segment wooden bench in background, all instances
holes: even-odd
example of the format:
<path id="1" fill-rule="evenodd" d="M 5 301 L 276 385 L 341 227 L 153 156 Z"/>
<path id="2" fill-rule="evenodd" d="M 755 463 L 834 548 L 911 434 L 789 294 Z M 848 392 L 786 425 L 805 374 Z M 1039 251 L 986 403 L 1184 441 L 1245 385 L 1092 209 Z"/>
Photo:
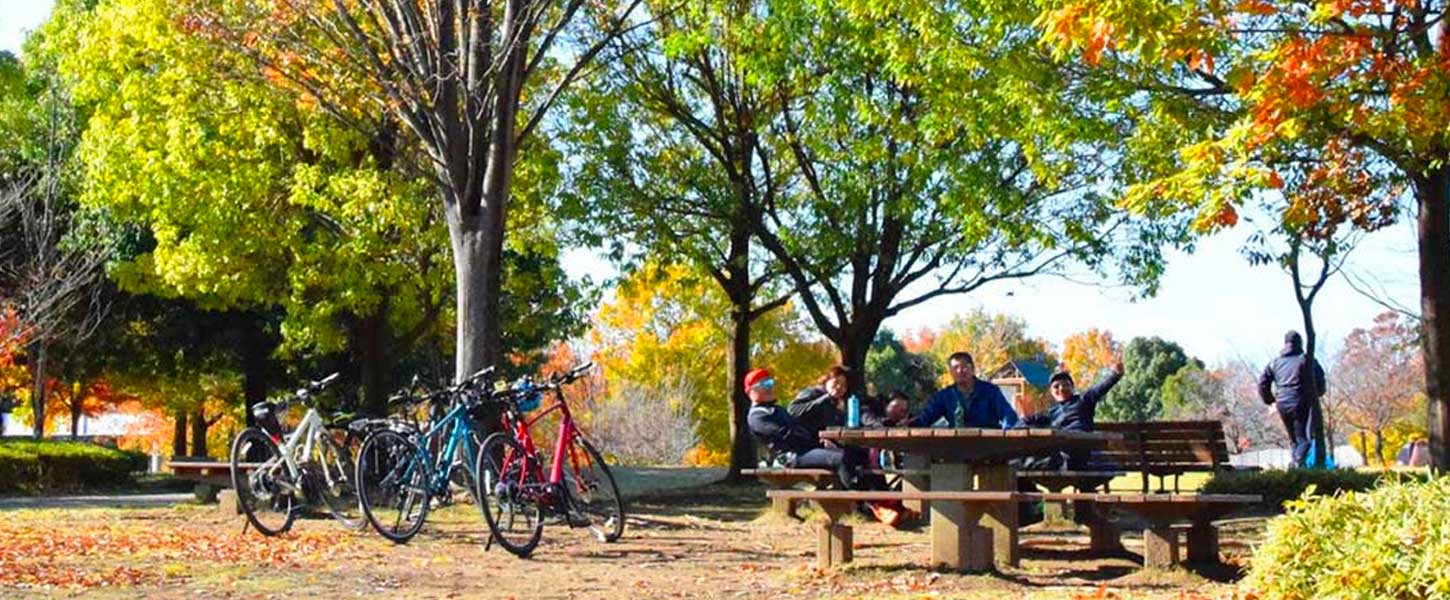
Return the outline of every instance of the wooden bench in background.
<path id="1" fill-rule="evenodd" d="M 969 570 L 990 570 L 994 561 L 994 547 L 991 530 L 977 523 L 986 511 L 1021 501 L 1078 502 L 1092 503 L 1096 514 L 1118 511 L 1134 514 L 1150 523 L 1144 534 L 1144 566 L 1161 568 L 1177 564 L 1183 558 L 1176 525 L 1187 521 L 1187 559 L 1192 562 L 1216 562 L 1219 557 L 1218 533 L 1212 521 L 1261 500 L 1257 495 L 1035 493 L 987 491 L 930 492 L 792 490 L 768 490 L 767 495 L 774 501 L 812 500 L 822 507 L 828 518 L 819 533 L 817 553 L 819 565 L 824 568 L 852 561 L 852 528 L 840 522 L 856 502 L 889 500 L 960 503 L 966 510 L 962 523 L 932 523 L 933 546 L 954 548 L 966 555 L 964 563 Z M 1093 551 L 1121 548 L 1117 531 L 1105 517 L 1090 524 L 1093 535 Z"/>
<path id="2" fill-rule="evenodd" d="M 1194 421 L 1100 422 L 1096 424 L 1096 431 L 1119 433 L 1124 437 L 1121 441 L 1109 442 L 1105 450 L 1093 454 L 1093 465 L 1090 470 L 1117 470 L 1142 473 L 1141 493 L 1146 494 L 1150 491 L 1149 476 L 1159 477 L 1159 492 L 1165 492 L 1165 477 L 1174 477 L 1173 492 L 1179 492 L 1179 475 L 1190 472 L 1215 472 L 1233 469 L 1222 423 L 1216 420 Z"/>
<path id="3" fill-rule="evenodd" d="M 223 510 L 237 511 L 234 492 L 229 491 L 232 486 L 230 462 L 218 462 L 208 457 L 173 457 L 168 465 L 175 477 L 196 482 L 194 494 L 198 502 L 207 503 L 221 501 Z M 253 465 L 244 462 L 241 466 L 245 471 Z"/>

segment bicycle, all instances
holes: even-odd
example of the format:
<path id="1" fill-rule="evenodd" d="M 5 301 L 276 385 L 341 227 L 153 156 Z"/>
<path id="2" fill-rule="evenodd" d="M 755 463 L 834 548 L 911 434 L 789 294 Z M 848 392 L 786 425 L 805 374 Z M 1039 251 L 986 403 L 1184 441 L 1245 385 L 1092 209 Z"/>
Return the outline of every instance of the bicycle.
<path id="1" fill-rule="evenodd" d="M 374 431 L 363 441 L 357 462 L 357 477 L 363 514 L 376 532 L 395 543 L 407 543 L 422 528 L 434 498 L 450 496 L 449 485 L 453 478 L 457 452 L 462 446 L 465 482 L 464 486 L 471 495 L 475 488 L 473 471 L 477 452 L 478 429 L 471 412 L 480 405 L 485 394 L 482 383 L 494 372 L 491 366 L 445 390 L 425 394 L 424 398 L 435 403 L 451 400 L 449 410 L 433 421 L 427 431 L 410 432 L 399 428 L 385 428 Z"/>
<path id="2" fill-rule="evenodd" d="M 520 380 L 512 389 L 496 393 L 494 399 L 503 404 L 502 430 L 487 437 L 478 456 L 479 464 L 475 470 L 479 488 L 475 495 L 480 501 L 492 535 L 505 549 L 519 557 L 529 556 L 541 540 L 545 514 L 560 517 L 571 527 L 589 527 L 597 539 L 607 543 L 616 541 L 624 534 L 625 510 L 617 485 L 603 457 L 575 423 L 562 391 L 562 386 L 581 377 L 593 364 L 586 363 L 561 376 L 557 374 L 540 386 L 527 379 Z M 530 430 L 541 418 L 554 413 L 560 414 L 558 434 L 547 478 L 542 468 L 543 464 Z M 554 402 L 545 410 L 531 418 L 524 416 L 538 407 L 545 392 L 552 392 Z"/>
<path id="3" fill-rule="evenodd" d="M 310 406 L 295 430 L 288 434 L 281 446 L 283 430 L 279 417 L 295 402 L 306 404 L 340 377 L 335 373 L 319 381 L 311 382 L 288 398 L 257 403 L 251 409 L 258 425 L 243 430 L 234 441 L 230 453 L 231 476 L 238 503 L 248 522 L 264 535 L 275 536 L 288 531 L 304 506 L 322 504 L 335 519 L 349 529 L 361 528 L 352 457 L 340 447 L 314 406 Z"/>

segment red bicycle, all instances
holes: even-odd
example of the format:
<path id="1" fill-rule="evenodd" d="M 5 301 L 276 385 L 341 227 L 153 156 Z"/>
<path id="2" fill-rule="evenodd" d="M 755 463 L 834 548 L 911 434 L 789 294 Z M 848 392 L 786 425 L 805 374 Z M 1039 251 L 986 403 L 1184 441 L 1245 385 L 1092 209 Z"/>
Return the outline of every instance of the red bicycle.
<path id="1" fill-rule="evenodd" d="M 489 436 L 484 442 L 477 458 L 477 495 L 494 539 L 510 552 L 520 557 L 528 557 L 540 541 L 545 517 L 558 517 L 572 528 L 589 528 L 600 541 L 614 542 L 623 535 L 625 517 L 624 506 L 614 479 L 602 455 L 575 424 L 562 391 L 562 386 L 579 378 L 593 365 L 587 362 L 563 375 L 555 375 L 542 384 L 524 378 L 507 390 L 494 393 L 494 397 L 503 407 L 502 430 Z M 559 425 L 547 476 L 543 469 L 544 462 L 531 434 L 533 426 L 549 414 L 559 414 Z M 539 407 L 545 394 L 555 399 L 548 408 L 531 418 L 525 416 Z"/>

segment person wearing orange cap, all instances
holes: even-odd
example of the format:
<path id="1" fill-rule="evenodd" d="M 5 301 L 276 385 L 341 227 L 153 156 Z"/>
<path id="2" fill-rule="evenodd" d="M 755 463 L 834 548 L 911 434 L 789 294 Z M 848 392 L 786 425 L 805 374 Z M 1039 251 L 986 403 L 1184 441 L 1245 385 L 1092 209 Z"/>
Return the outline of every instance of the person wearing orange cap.
<path id="1" fill-rule="evenodd" d="M 782 407 L 777 404 L 775 393 L 775 381 L 767 369 L 755 369 L 746 374 L 744 388 L 752 403 L 747 420 L 751 433 L 771 450 L 772 462 L 780 458 L 788 468 L 822 468 L 836 471 L 842 483 L 848 488 L 853 486 L 856 479 L 857 468 L 842 449 L 823 447 L 819 440 L 806 428 L 799 423 Z"/>

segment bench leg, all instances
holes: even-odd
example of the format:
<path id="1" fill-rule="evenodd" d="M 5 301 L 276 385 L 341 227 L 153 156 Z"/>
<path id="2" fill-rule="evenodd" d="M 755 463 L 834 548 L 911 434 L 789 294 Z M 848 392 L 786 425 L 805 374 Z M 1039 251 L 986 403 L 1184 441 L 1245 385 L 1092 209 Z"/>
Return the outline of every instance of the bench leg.
<path id="1" fill-rule="evenodd" d="M 1077 522 L 1087 525 L 1089 531 L 1091 552 L 1105 554 L 1121 552 L 1123 548 L 1121 540 L 1121 531 L 1108 517 L 1107 511 L 1098 506 L 1095 502 L 1087 501 L 1074 501 L 1074 515 Z"/>
<path id="2" fill-rule="evenodd" d="M 203 482 L 195 484 L 193 492 L 195 499 L 200 503 L 209 503 L 216 502 L 220 487 L 212 484 Z"/>
<path id="3" fill-rule="evenodd" d="M 1167 524 L 1158 524 L 1154 523 L 1144 530 L 1144 567 L 1167 568 L 1180 562 L 1179 542 L 1176 532 Z"/>
<path id="4" fill-rule="evenodd" d="M 1204 564 L 1213 564 L 1219 562 L 1219 543 L 1218 530 L 1209 522 L 1197 522 L 1187 531 L 1187 557 L 1190 562 Z"/>
<path id="5" fill-rule="evenodd" d="M 921 492 L 930 490 L 928 477 L 913 473 L 927 470 L 929 465 L 925 455 L 903 454 L 901 460 L 902 468 L 914 474 L 908 474 L 901 477 L 902 484 L 901 488 L 903 492 Z M 925 502 L 918 500 L 907 500 L 903 502 L 904 507 L 920 514 L 925 513 Z"/>
<path id="6" fill-rule="evenodd" d="M 797 505 L 795 499 L 781 498 L 772 498 L 772 512 L 776 514 L 795 518 L 799 518 L 796 512 Z"/>
<path id="7" fill-rule="evenodd" d="M 993 567 L 992 543 L 993 531 L 978 524 L 982 517 L 983 509 L 980 505 L 970 505 L 959 502 L 934 501 L 930 503 L 931 523 L 932 565 L 956 570 L 973 571 L 987 571 Z M 969 466 L 956 463 L 936 463 L 931 468 L 932 485 L 943 490 L 972 490 L 972 472 Z"/>
<path id="8" fill-rule="evenodd" d="M 1016 567 L 1019 563 L 1019 520 L 1018 503 L 1008 502 L 994 505 L 985 510 L 984 523 L 993 533 L 994 555 L 997 564 Z M 1017 477 L 1014 469 L 1006 464 L 986 466 L 979 473 L 978 490 L 1017 491 Z"/>
<path id="9" fill-rule="evenodd" d="M 828 522 L 821 525 L 818 535 L 818 566 L 823 569 L 848 563 L 853 560 L 852 548 L 853 542 L 853 532 L 850 526 L 838 523 Z"/>
<path id="10" fill-rule="evenodd" d="M 1065 507 L 1064 503 L 1058 502 L 1047 502 L 1044 506 L 1043 521 L 1049 523 L 1059 523 L 1067 520 Z"/>
<path id="11" fill-rule="evenodd" d="M 217 493 L 218 508 L 224 517 L 232 517 L 243 514 L 241 507 L 238 501 L 236 491 L 232 489 L 224 489 Z"/>
<path id="12" fill-rule="evenodd" d="M 818 564 L 821 569 L 852 562 L 853 558 L 853 533 L 851 527 L 840 523 L 841 519 L 851 512 L 853 502 L 840 500 L 817 500 L 818 504 L 828 516 L 828 522 L 822 525 L 818 533 Z"/>

